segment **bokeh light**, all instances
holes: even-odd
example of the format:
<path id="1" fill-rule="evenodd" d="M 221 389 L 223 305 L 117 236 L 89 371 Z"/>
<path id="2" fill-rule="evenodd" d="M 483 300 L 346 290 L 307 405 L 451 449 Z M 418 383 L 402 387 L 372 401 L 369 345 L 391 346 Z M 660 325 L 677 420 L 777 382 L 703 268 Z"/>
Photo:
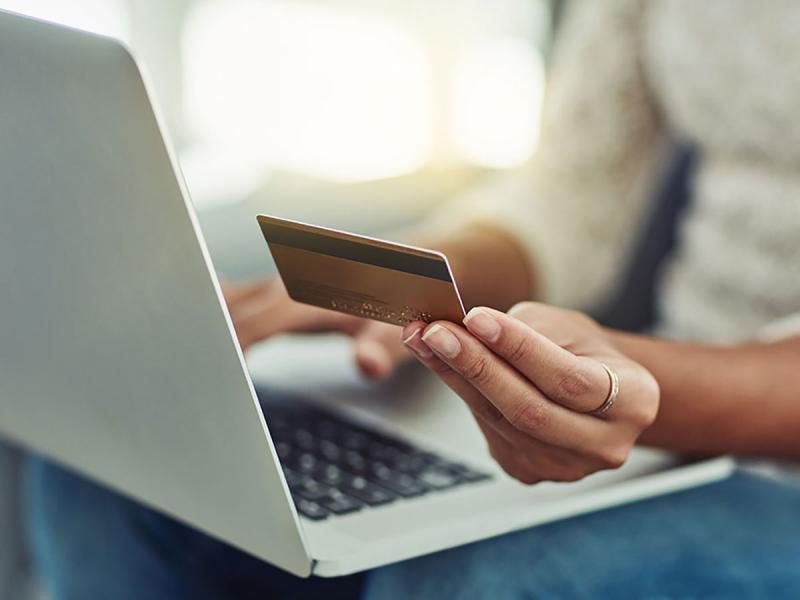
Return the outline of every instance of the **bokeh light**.
<path id="1" fill-rule="evenodd" d="M 278 168 L 338 182 L 351 182 L 391 177 L 413 171 L 426 164 L 432 145 L 430 70 L 424 47 L 411 30 L 386 18 L 317 5 L 261 2 L 257 0 L 218 0 L 201 5 L 189 19 L 185 37 L 188 111 L 192 128 L 210 141 L 270 168 Z"/>
<path id="2" fill-rule="evenodd" d="M 77 28 L 87 31 L 108 35 L 122 39 L 127 39 L 129 35 L 129 24 L 126 3 L 121 0 L 0 0 L 0 8 Z"/>

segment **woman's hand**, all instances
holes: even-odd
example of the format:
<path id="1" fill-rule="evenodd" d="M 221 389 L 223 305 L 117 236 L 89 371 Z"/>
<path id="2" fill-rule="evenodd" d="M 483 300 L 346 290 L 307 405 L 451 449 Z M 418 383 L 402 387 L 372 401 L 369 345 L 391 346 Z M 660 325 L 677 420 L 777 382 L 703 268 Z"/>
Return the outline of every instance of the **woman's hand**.
<path id="1" fill-rule="evenodd" d="M 617 468 L 624 464 L 639 435 L 654 422 L 659 402 L 659 389 L 656 381 L 646 369 L 617 351 L 594 321 L 582 314 L 526 301 L 517 305 L 506 314 L 489 308 L 474 308 L 464 321 L 466 329 L 448 322 L 410 324 L 403 332 L 406 344 L 420 361 L 435 372 L 469 405 L 486 437 L 492 455 L 510 476 L 528 484 L 544 481 L 575 481 L 599 470 Z M 611 377 L 603 365 L 612 370 L 619 378 L 619 393 L 612 407 L 604 414 L 592 414 L 605 404 L 611 392 Z"/>
<path id="2" fill-rule="evenodd" d="M 277 334 L 293 332 L 313 333 L 324 332 L 341 332 L 353 337 L 355 359 L 363 374 L 375 379 L 385 379 L 393 372 L 397 364 L 408 357 L 397 327 L 295 302 L 289 297 L 281 280 L 276 278 L 244 285 L 224 284 L 223 291 L 240 343 L 245 350 L 254 344 Z"/>
<path id="3" fill-rule="evenodd" d="M 224 284 L 223 290 L 242 347 L 246 349 L 258 342 L 278 334 L 292 332 L 340 332 L 354 337 L 354 358 L 362 372 L 369 377 L 380 380 L 389 377 L 400 363 L 408 359 L 409 355 L 402 343 L 399 327 L 371 321 L 297 303 L 290 299 L 283 284 L 279 278 L 244 285 Z M 440 239 L 417 239 L 415 244 L 438 249 L 447 254 L 459 280 L 461 292 L 473 302 L 480 302 L 497 306 L 509 306 L 519 299 L 524 298 L 531 289 L 530 272 L 522 251 L 513 239 L 492 228 L 479 226 L 462 229 L 456 234 Z"/>

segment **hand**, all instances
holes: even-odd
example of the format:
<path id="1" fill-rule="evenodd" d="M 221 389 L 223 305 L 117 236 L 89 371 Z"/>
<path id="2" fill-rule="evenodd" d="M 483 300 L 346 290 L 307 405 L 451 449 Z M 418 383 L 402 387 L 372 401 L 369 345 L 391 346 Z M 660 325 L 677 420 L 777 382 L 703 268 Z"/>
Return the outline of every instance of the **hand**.
<path id="1" fill-rule="evenodd" d="M 371 321 L 340 313 L 295 302 L 289 297 L 281 280 L 277 278 L 245 285 L 223 284 L 223 292 L 242 348 L 246 350 L 254 344 L 277 334 L 292 332 L 340 332 L 354 337 L 354 355 L 360 370 L 366 375 L 374 379 L 386 379 L 400 362 L 409 356 L 401 342 L 400 330 L 397 326 Z"/>
<path id="2" fill-rule="evenodd" d="M 529 485 L 543 481 L 576 481 L 598 470 L 622 467 L 640 434 L 655 420 L 659 401 L 659 389 L 656 381 L 646 369 L 617 351 L 594 321 L 581 314 L 527 301 L 516 306 L 507 314 L 488 308 L 474 308 L 464 321 L 466 328 L 445 321 L 427 325 L 415 322 L 405 328 L 403 334 L 407 345 L 421 362 L 435 372 L 469 405 L 487 440 L 491 454 L 511 476 Z M 592 414 L 609 398 L 611 382 L 603 364 L 613 370 L 620 379 L 619 394 L 613 406 L 603 415 Z"/>

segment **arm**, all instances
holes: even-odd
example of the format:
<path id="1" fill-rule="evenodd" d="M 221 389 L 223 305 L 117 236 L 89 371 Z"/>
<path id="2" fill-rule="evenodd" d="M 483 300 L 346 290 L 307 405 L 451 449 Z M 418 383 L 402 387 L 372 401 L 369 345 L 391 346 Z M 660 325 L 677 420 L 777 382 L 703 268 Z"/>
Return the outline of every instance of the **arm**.
<path id="1" fill-rule="evenodd" d="M 800 384 L 796 379 L 800 362 L 800 337 L 773 343 L 750 343 L 726 347 L 673 342 L 610 331 L 609 336 L 619 350 L 648 369 L 659 383 L 661 391 L 661 406 L 655 424 L 643 434 L 641 441 L 647 444 L 695 454 L 731 453 L 791 458 L 800 458 Z"/>
<path id="2" fill-rule="evenodd" d="M 534 298 L 556 305 L 586 309 L 599 305 L 614 287 L 615 279 L 639 229 L 662 158 L 665 133 L 641 63 L 642 3 L 638 0 L 619 0 L 612 2 L 572 2 L 559 36 L 548 78 L 539 150 L 528 166 L 518 172 L 502 176 L 434 214 L 426 229 L 433 246 L 446 247 L 451 237 L 476 224 L 489 228 L 514 243 L 525 260 L 528 288 L 522 298 Z M 472 269 L 472 261 L 461 259 L 462 244 L 446 251 L 460 280 L 506 270 L 505 285 L 515 281 L 520 268 L 507 260 L 496 262 L 488 268 Z M 506 308 L 508 297 L 495 301 L 484 293 L 481 300 L 470 304 Z M 475 247 L 471 255 L 480 257 L 482 248 Z"/>
<path id="3" fill-rule="evenodd" d="M 718 347 L 678 343 L 604 330 L 583 314 L 526 301 L 506 313 L 483 307 L 472 310 L 462 326 L 451 323 L 413 324 L 405 329 L 406 342 L 416 358 L 445 381 L 471 408 L 495 459 L 510 475 L 528 484 L 545 480 L 574 481 L 594 472 L 621 466 L 637 441 L 690 454 L 747 454 L 800 459 L 800 402 L 795 376 L 800 355 L 800 337 L 776 343 Z M 620 386 L 612 384 L 614 373 Z"/>
<path id="4" fill-rule="evenodd" d="M 536 277 L 533 266 L 525 251 L 515 239 L 500 229 L 483 225 L 472 225 L 446 237 L 422 241 L 419 245 L 442 251 L 448 258 L 467 310 L 474 306 L 490 306 L 504 310 L 530 297 L 531 290 L 536 291 Z"/>

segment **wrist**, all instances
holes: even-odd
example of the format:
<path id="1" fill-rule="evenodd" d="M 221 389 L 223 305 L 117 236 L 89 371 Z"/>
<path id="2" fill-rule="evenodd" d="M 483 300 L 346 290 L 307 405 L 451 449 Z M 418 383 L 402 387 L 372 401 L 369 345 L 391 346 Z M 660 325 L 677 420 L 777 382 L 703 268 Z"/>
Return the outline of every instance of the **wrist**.
<path id="1" fill-rule="evenodd" d="M 443 253 L 447 256 L 466 309 L 476 306 L 487 306 L 505 311 L 518 302 L 531 299 L 535 296 L 534 274 L 529 265 L 529 259 L 516 241 L 503 231 L 489 226 L 474 225 L 446 237 L 428 240 L 422 245 Z"/>

